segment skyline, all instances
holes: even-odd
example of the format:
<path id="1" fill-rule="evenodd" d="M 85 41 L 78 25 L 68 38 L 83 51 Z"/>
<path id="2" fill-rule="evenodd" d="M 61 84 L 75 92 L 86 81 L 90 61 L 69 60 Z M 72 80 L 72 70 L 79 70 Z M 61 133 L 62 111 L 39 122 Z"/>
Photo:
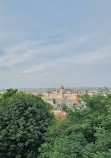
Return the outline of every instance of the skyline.
<path id="1" fill-rule="evenodd" d="M 60 87 L 63 83 L 64 87 L 111 87 L 111 75 L 110 70 L 111 64 L 110 59 L 111 61 L 111 23 L 110 19 L 111 15 L 111 9 L 110 11 L 111 1 L 109 0 L 105 1 L 105 0 L 92 1 L 84 0 L 84 2 L 81 0 L 79 2 L 71 0 L 57 0 L 53 1 L 49 0 L 45 1 L 46 0 L 37 1 L 39 0 L 15 0 L 6 0 L 4 1 L 0 0 L 0 75 L 0 89 L 13 88 L 45 88 Z"/>

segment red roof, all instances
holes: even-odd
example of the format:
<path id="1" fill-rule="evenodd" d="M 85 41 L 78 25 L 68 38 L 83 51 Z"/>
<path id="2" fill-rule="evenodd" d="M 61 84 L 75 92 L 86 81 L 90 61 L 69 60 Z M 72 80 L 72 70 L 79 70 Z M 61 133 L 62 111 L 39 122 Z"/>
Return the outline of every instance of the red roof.
<path id="1" fill-rule="evenodd" d="M 67 118 L 66 115 L 63 115 L 55 114 L 56 119 L 58 117 L 62 119 L 60 120 L 65 120 Z"/>

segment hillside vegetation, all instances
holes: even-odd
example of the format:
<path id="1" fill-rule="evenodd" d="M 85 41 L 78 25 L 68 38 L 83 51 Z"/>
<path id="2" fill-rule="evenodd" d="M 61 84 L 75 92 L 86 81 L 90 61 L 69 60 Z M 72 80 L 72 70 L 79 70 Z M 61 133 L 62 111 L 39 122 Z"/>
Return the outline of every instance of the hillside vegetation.
<path id="1" fill-rule="evenodd" d="M 38 149 L 44 141 L 43 137 L 49 126 L 53 124 L 54 120 L 54 116 L 50 112 L 51 106 L 43 101 L 42 99 L 36 96 L 30 95 L 25 94 L 16 90 L 9 89 L 1 98 L 0 101 L 0 158 L 37 158 L 39 154 Z"/>
<path id="2" fill-rule="evenodd" d="M 83 96 L 82 100 L 84 104 L 78 109 L 74 106 L 71 110 L 66 107 L 64 109 L 67 113 L 67 120 L 55 120 L 54 116 L 51 112 L 51 108 L 50 104 L 46 103 L 39 97 L 22 93 L 16 90 L 10 89 L 0 98 L 0 158 L 110 158 L 111 156 L 111 94 L 107 93 L 104 95 L 101 93 L 97 95 L 89 96 L 87 94 Z"/>
<path id="3" fill-rule="evenodd" d="M 106 94 L 106 96 L 101 95 L 103 94 L 99 94 L 91 97 L 87 95 L 86 94 L 83 98 L 85 105 L 83 110 L 83 107 L 80 109 L 75 108 L 72 110 L 65 109 L 68 113 L 68 119 L 65 121 L 59 122 L 59 124 L 55 125 L 53 125 L 45 135 L 45 142 L 39 150 L 40 150 L 41 154 L 39 158 L 110 158 L 111 156 L 111 96 L 110 94 Z"/>

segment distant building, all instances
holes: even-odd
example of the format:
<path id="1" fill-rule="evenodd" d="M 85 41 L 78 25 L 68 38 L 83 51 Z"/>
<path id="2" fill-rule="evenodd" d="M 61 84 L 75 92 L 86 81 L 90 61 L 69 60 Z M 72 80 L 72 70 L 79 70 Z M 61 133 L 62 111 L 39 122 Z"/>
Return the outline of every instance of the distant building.
<path id="1" fill-rule="evenodd" d="M 75 100 L 76 94 L 73 90 L 68 89 L 68 90 L 63 87 L 63 84 L 59 90 L 55 90 L 49 91 L 43 93 L 43 99 L 50 99 L 65 100 Z"/>

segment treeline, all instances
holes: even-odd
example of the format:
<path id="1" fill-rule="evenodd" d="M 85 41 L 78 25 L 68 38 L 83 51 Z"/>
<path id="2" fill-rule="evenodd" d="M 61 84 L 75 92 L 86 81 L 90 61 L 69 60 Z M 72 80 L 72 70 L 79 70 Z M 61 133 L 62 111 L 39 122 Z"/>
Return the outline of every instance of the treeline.
<path id="1" fill-rule="evenodd" d="M 64 109 L 67 113 L 67 120 L 55 120 L 54 116 L 51 112 L 52 108 L 49 104 L 45 102 L 39 97 L 25 94 L 16 90 L 10 89 L 0 98 L 0 158 L 110 158 L 111 156 L 111 94 L 107 93 L 104 95 L 101 93 L 97 95 L 93 95 L 92 97 L 87 94 L 83 96 L 82 101 L 82 105 L 79 109 L 74 106 L 73 109 L 68 109 L 66 106 Z"/>

